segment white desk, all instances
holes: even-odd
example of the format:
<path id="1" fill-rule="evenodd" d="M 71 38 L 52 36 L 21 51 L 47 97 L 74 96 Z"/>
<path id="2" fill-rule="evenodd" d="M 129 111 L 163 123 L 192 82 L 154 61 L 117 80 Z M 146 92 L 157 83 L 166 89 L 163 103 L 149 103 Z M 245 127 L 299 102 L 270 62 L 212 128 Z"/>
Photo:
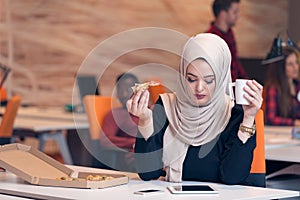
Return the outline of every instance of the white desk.
<path id="1" fill-rule="evenodd" d="M 265 125 L 264 130 L 265 134 L 284 134 L 291 135 L 291 132 L 293 128 L 293 126 L 271 126 Z"/>
<path id="2" fill-rule="evenodd" d="M 76 113 L 76 114 L 64 112 L 63 108 L 41 108 L 33 107 L 23 108 L 21 107 L 19 111 L 16 119 L 14 125 L 14 136 L 18 137 L 22 136 L 27 137 L 29 136 L 38 138 L 40 143 L 39 144 L 39 149 L 42 150 L 44 149 L 45 143 L 49 138 L 55 140 L 59 147 L 63 158 L 66 164 L 73 164 L 71 156 L 67 142 L 63 131 L 68 131 L 82 129 L 88 129 L 89 127 L 88 121 L 85 113 Z"/>
<path id="3" fill-rule="evenodd" d="M 265 143 L 266 153 L 266 157 L 268 157 L 269 148 L 270 149 L 279 148 L 292 146 L 296 146 L 300 145 L 300 140 L 298 139 L 292 139 L 292 131 L 293 127 L 287 126 L 286 127 L 282 126 L 265 126 L 264 130 L 265 136 Z"/>
<path id="4" fill-rule="evenodd" d="M 296 163 L 300 163 L 300 158 L 299 154 L 300 150 L 300 139 L 292 139 L 291 134 L 293 127 L 285 126 L 287 127 L 281 126 L 265 126 L 265 154 L 266 160 L 277 161 L 291 162 Z M 280 175 L 285 174 L 296 174 L 300 175 L 300 164 L 294 164 L 271 174 L 266 177 L 269 178 Z"/>
<path id="5" fill-rule="evenodd" d="M 17 117 L 14 124 L 14 129 L 23 129 L 30 130 L 36 132 L 47 132 L 59 130 L 65 130 L 80 129 L 84 129 L 89 128 L 89 126 L 88 122 L 80 122 L 68 121 L 52 119 L 36 118 L 25 118 Z"/>
<path id="6" fill-rule="evenodd" d="M 43 118 L 47 119 L 60 120 L 73 121 L 75 116 L 77 122 L 87 122 L 87 117 L 85 113 L 66 112 L 63 107 L 37 107 L 31 106 L 33 107 L 20 107 L 18 110 L 18 117 L 25 118 Z"/>
<path id="7" fill-rule="evenodd" d="M 265 151 L 266 149 L 265 155 L 267 160 L 283 161 L 294 162 L 299 162 L 300 164 L 300 158 L 298 155 L 300 151 L 300 140 L 298 139 L 292 139 L 291 134 L 292 128 L 294 127 L 272 126 L 265 126 Z"/>
<path id="8" fill-rule="evenodd" d="M 237 185 L 232 186 L 210 183 L 219 190 L 219 194 L 215 195 L 206 195 L 200 194 L 194 195 L 174 195 L 169 192 L 166 187 L 173 184 L 162 180 L 150 181 L 142 181 L 138 179 L 136 174 L 129 173 L 130 180 L 128 184 L 104 189 L 80 189 L 70 188 L 50 187 L 31 185 L 25 182 L 8 172 L 2 173 L 0 175 L 0 193 L 24 196 L 35 198 L 48 199 L 87 199 L 85 200 L 94 199 L 109 199 L 136 200 L 140 199 L 155 200 L 161 199 L 162 200 L 176 199 L 181 200 L 205 199 L 214 200 L 253 199 L 275 199 L 299 196 L 299 191 L 292 191 L 276 189 L 263 188 Z M 136 191 L 150 188 L 165 190 L 164 193 L 158 195 L 146 197 L 133 194 Z M 72 166 L 74 168 L 94 172 L 107 172 L 107 170 L 79 167 Z M 199 184 L 199 182 L 184 182 L 184 184 Z"/>

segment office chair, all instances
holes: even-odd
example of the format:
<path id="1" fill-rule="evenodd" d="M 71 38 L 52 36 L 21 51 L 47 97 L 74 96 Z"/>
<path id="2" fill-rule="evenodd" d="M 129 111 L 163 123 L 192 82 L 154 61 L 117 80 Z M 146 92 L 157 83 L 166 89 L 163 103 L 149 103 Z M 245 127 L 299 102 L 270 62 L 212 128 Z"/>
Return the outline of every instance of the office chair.
<path id="1" fill-rule="evenodd" d="M 84 97 L 84 104 L 88 119 L 89 123 L 90 137 L 89 145 L 85 145 L 87 149 L 92 155 L 95 159 L 93 161 L 93 167 L 101 168 L 118 170 L 125 171 L 136 172 L 134 166 L 128 165 L 124 162 L 128 155 L 132 153 L 117 147 L 110 148 L 101 146 L 100 142 L 101 138 L 101 128 L 103 124 L 103 120 L 106 114 L 113 108 L 119 107 L 122 105 L 116 100 L 118 99 L 108 96 L 102 96 L 88 95 Z"/>
<path id="2" fill-rule="evenodd" d="M 255 118 L 256 128 L 256 147 L 254 150 L 253 160 L 252 162 L 250 174 L 246 181 L 246 184 L 249 185 L 264 187 L 266 186 L 266 167 L 265 156 L 264 135 L 264 113 L 262 109 L 260 109 L 257 114 Z"/>
<path id="3" fill-rule="evenodd" d="M 155 104 L 159 97 L 159 93 L 160 94 L 167 92 L 166 88 L 161 84 L 160 85 L 153 87 L 151 87 L 147 90 L 149 90 L 149 101 L 150 105 L 151 105 Z M 160 79 L 155 78 L 152 80 L 154 80 L 161 83 Z"/>
<path id="4" fill-rule="evenodd" d="M 10 143 L 12 137 L 13 131 L 14 122 L 17 115 L 17 112 L 20 105 L 21 99 L 21 97 L 19 96 L 14 96 L 10 98 L 6 106 L 5 111 L 2 118 L 0 126 L 0 145 L 4 145 L 5 144 Z"/>
<path id="5" fill-rule="evenodd" d="M 120 105 L 117 100 L 118 99 L 108 96 L 107 96 L 86 95 L 83 100 L 84 101 L 84 105 L 87 115 L 89 123 L 90 136 L 92 140 L 98 140 L 100 139 L 101 127 L 103 122 L 102 122 L 107 112 L 116 107 Z"/>

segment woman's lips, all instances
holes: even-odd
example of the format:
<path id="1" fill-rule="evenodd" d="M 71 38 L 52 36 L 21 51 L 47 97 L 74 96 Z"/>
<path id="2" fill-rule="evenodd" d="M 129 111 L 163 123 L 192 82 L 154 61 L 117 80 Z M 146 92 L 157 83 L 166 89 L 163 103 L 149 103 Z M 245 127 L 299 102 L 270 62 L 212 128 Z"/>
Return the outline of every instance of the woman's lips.
<path id="1" fill-rule="evenodd" d="M 199 100 L 204 98 L 205 96 L 206 95 L 196 94 L 195 95 L 198 100 Z"/>

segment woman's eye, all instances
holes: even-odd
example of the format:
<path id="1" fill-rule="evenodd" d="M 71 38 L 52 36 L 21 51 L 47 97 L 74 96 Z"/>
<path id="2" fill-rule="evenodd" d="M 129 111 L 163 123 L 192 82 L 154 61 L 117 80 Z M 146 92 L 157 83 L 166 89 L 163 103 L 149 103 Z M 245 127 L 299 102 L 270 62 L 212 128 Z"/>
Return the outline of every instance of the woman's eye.
<path id="1" fill-rule="evenodd" d="M 211 79 L 204 79 L 205 83 L 208 84 L 212 84 L 214 82 L 214 78 L 209 78 Z"/>
<path id="2" fill-rule="evenodd" d="M 187 78 L 188 82 L 192 83 L 196 81 L 196 79 L 193 79 L 189 77 Z"/>

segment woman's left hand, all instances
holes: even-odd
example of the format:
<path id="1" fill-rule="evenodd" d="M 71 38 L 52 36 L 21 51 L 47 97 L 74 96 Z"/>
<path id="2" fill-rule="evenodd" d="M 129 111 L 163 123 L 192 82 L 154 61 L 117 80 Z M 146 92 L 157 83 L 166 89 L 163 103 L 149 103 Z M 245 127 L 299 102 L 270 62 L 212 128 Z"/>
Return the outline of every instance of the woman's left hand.
<path id="1" fill-rule="evenodd" d="M 248 87 L 244 87 L 244 91 L 246 91 L 246 93 L 244 96 L 250 103 L 250 105 L 243 105 L 244 115 L 244 121 L 246 117 L 247 118 L 254 118 L 257 112 L 261 107 L 263 99 L 262 97 L 263 87 L 263 86 L 256 81 L 254 80 L 250 80 L 246 82 Z"/>

